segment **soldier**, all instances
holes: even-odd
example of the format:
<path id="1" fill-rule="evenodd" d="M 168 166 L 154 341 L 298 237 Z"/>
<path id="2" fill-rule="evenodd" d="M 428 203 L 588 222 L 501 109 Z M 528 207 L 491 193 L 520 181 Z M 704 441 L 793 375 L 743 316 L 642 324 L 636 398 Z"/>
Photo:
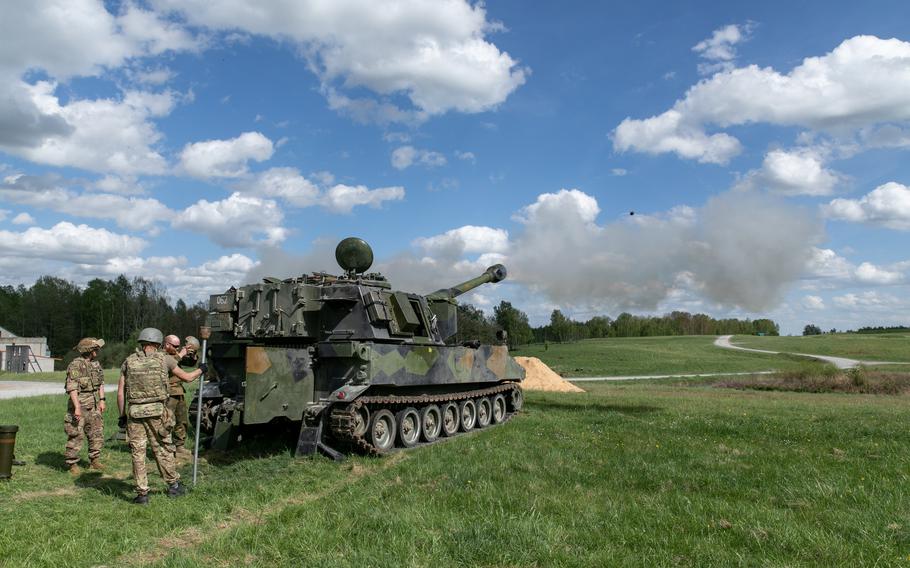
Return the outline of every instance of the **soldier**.
<path id="1" fill-rule="evenodd" d="M 168 365 L 159 347 L 163 341 L 163 335 L 159 329 L 144 328 L 139 335 L 140 348 L 126 359 L 122 366 L 118 387 L 118 405 L 120 413 L 120 422 L 126 424 L 137 493 L 134 503 L 144 505 L 149 503 L 148 493 L 149 489 L 145 460 L 146 446 L 150 445 L 159 470 L 168 486 L 167 495 L 171 497 L 179 497 L 185 492 L 176 469 L 173 444 L 171 437 L 171 415 L 164 403 L 168 397 Z M 203 365 L 196 375 L 206 371 Z M 130 403 L 127 417 L 127 403 Z"/>
<path id="2" fill-rule="evenodd" d="M 70 472 L 77 476 L 81 471 L 78 464 L 84 436 L 88 439 L 90 469 L 102 470 L 103 466 L 99 460 L 103 441 L 103 421 L 102 414 L 105 409 L 105 400 L 103 374 L 100 364 L 96 361 L 99 349 L 104 345 L 104 340 L 89 337 L 81 339 L 75 348 L 80 354 L 68 365 L 65 386 L 68 397 L 68 409 L 64 422 L 64 430 L 68 437 L 65 449 L 64 460 Z"/>
<path id="3" fill-rule="evenodd" d="M 189 421 L 186 403 L 184 382 L 188 382 L 198 378 L 199 374 L 188 373 L 182 369 L 181 365 L 196 367 L 196 353 L 198 349 L 198 341 L 191 337 L 195 345 L 188 344 L 181 350 L 179 337 L 169 334 L 164 341 L 165 350 L 167 354 L 166 360 L 168 369 L 168 398 L 166 404 L 172 418 L 171 423 L 175 458 L 187 458 L 192 455 L 185 445 Z"/>
<path id="4" fill-rule="evenodd" d="M 198 339 L 193 336 L 187 336 L 184 341 L 184 349 L 185 353 L 179 362 L 181 367 L 197 367 L 199 360 L 199 350 L 201 346 Z"/>

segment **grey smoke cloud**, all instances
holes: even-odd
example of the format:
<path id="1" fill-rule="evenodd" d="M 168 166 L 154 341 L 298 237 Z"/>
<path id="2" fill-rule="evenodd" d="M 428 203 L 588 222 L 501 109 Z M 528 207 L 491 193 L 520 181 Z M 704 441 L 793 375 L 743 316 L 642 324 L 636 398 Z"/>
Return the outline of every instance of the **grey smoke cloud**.
<path id="1" fill-rule="evenodd" d="M 595 306 L 602 312 L 625 310 L 652 311 L 682 286 L 692 293 L 721 306 L 761 313 L 778 305 L 789 285 L 801 277 L 822 235 L 822 225 L 813 213 L 767 194 L 735 190 L 715 196 L 698 208 L 680 206 L 659 214 L 634 216 L 602 224 L 596 221 L 601 210 L 595 198 L 575 189 L 540 195 L 535 202 L 521 209 L 513 218 L 521 225 L 505 246 L 499 236 L 506 233 L 500 229 L 469 227 L 414 241 L 412 248 L 376 261 L 372 270 L 383 272 L 397 289 L 426 293 L 474 277 L 490 265 L 501 261 L 509 268 L 509 282 L 541 295 L 557 305 L 576 308 Z M 291 255 L 277 249 L 264 249 L 248 281 L 254 281 L 268 275 L 284 277 L 319 270 L 338 272 L 333 249 L 339 239 L 327 238 L 317 241 L 307 255 Z M 477 253 L 484 249 L 472 240 L 488 242 L 491 252 Z M 495 289 L 484 288 L 483 294 L 495 294 Z"/>
<path id="2" fill-rule="evenodd" d="M 594 199 L 577 190 L 563 190 L 555 194 L 543 194 L 519 216 L 524 229 L 516 236 L 509 260 L 515 279 L 558 303 L 572 305 L 605 305 L 620 309 L 654 310 L 681 281 L 688 281 L 698 294 L 717 304 L 758 312 L 776 306 L 789 284 L 801 275 L 823 230 L 812 214 L 772 197 L 754 192 L 728 192 L 712 198 L 701 208 L 677 207 L 662 216 L 637 216 L 600 226 L 594 221 L 599 210 Z"/>

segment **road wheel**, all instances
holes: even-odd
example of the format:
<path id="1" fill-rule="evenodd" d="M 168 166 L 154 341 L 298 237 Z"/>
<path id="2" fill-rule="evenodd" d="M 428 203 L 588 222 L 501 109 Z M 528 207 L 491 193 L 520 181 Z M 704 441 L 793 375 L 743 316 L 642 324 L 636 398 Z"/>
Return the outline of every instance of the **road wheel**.
<path id="1" fill-rule="evenodd" d="M 370 420 L 370 414 L 368 408 L 365 406 L 361 406 L 355 411 L 354 418 L 354 436 L 365 436 Z"/>
<path id="2" fill-rule="evenodd" d="M 399 443 L 402 447 L 409 448 L 413 447 L 418 443 L 420 435 L 420 417 L 416 409 L 412 407 L 408 407 L 396 413 L 396 420 L 398 428 L 398 439 Z"/>
<path id="3" fill-rule="evenodd" d="M 396 423 L 394 415 L 388 409 L 383 409 L 374 413 L 370 421 L 370 425 L 368 435 L 370 442 L 381 454 L 393 448 L 396 435 Z"/>
<path id="4" fill-rule="evenodd" d="M 476 401 L 477 422 L 476 425 L 479 428 L 487 427 L 491 423 L 492 403 L 488 397 L 482 397 Z"/>
<path id="5" fill-rule="evenodd" d="M 461 402 L 459 405 L 460 429 L 465 432 L 472 430 L 475 426 L 477 418 L 477 409 L 476 404 L 472 399 L 468 399 Z"/>
<path id="6" fill-rule="evenodd" d="M 458 431 L 460 422 L 459 415 L 459 405 L 453 402 L 449 402 L 442 406 L 442 422 L 441 426 L 442 434 L 447 437 L 454 436 Z"/>
<path id="7" fill-rule="evenodd" d="M 496 394 L 492 400 L 492 411 L 491 413 L 492 423 L 496 424 L 500 423 L 505 419 L 507 408 L 505 397 L 501 394 Z"/>
<path id="8" fill-rule="evenodd" d="M 420 414 L 421 433 L 423 441 L 430 442 L 434 442 L 440 435 L 442 427 L 442 417 L 440 408 L 436 405 L 428 405 L 421 409 Z"/>
<path id="9" fill-rule="evenodd" d="M 510 395 L 511 409 L 514 412 L 519 412 L 523 405 L 523 393 L 521 387 L 514 387 Z"/>

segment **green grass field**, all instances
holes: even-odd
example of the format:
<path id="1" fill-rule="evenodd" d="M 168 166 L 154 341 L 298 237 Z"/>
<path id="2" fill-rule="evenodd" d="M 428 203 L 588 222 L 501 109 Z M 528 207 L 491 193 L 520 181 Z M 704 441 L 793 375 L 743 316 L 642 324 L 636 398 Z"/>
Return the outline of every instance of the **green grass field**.
<path id="1" fill-rule="evenodd" d="M 727 566 L 910 565 L 910 433 L 906 426 L 907 403 L 904 397 L 742 391 L 698 386 L 584 383 L 586 394 L 529 393 L 526 412 L 500 427 L 434 446 L 378 459 L 354 457 L 339 465 L 324 458 L 295 459 L 279 444 L 257 452 L 250 449 L 203 464 L 199 487 L 182 500 L 167 500 L 158 474 L 149 475 L 155 492 L 148 508 L 133 506 L 128 453 L 118 442 L 107 442 L 104 458 L 110 470 L 72 478 L 62 467 L 64 397 L 0 401 L 0 422 L 20 425 L 16 454 L 29 465 L 14 468 L 14 479 L 0 484 L 0 566 L 160 565 L 165 566 L 305 565 L 310 566 Z M 113 414 L 108 414 L 107 434 L 115 432 Z"/>
<path id="2" fill-rule="evenodd" d="M 861 360 L 890 361 L 910 362 L 910 336 L 899 333 L 891 334 L 829 334 L 810 336 L 778 337 L 734 336 L 731 341 L 735 344 L 745 347 L 795 353 L 806 353 L 839 356 Z"/>
<path id="3" fill-rule="evenodd" d="M 660 337 L 596 339 L 567 343 L 551 343 L 546 347 L 541 344 L 525 346 L 513 351 L 513 355 L 538 357 L 563 377 L 578 377 L 729 372 L 745 372 L 793 369 L 805 364 L 806 359 L 788 356 L 745 352 L 719 348 L 713 345 L 715 336 L 668 336 Z"/>

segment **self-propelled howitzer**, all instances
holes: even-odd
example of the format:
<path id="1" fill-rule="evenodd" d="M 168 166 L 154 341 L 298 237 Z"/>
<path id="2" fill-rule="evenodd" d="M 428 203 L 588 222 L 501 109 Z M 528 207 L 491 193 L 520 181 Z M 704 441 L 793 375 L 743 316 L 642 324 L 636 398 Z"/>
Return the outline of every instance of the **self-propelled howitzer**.
<path id="1" fill-rule="evenodd" d="M 410 447 L 504 421 L 522 407 L 524 370 L 510 356 L 504 340 L 498 345 L 484 345 L 474 341 L 450 344 L 457 333 L 456 297 L 482 284 L 499 282 L 507 276 L 503 265 L 490 266 L 480 277 L 425 295 L 394 290 L 384 275 L 366 272 L 372 264 L 372 250 L 362 239 L 350 238 L 339 243 L 335 256 L 345 273 L 340 276 L 318 273 L 287 279 L 265 278 L 262 283 L 243 286 L 211 297 L 207 325 L 213 331 L 208 346 L 211 380 L 203 386 L 203 430 L 212 435 L 212 444 L 223 448 L 237 440 L 241 427 L 279 422 L 300 422 L 297 454 L 309 454 L 320 450 L 336 459 L 346 450 L 379 455 L 397 447 Z"/>

